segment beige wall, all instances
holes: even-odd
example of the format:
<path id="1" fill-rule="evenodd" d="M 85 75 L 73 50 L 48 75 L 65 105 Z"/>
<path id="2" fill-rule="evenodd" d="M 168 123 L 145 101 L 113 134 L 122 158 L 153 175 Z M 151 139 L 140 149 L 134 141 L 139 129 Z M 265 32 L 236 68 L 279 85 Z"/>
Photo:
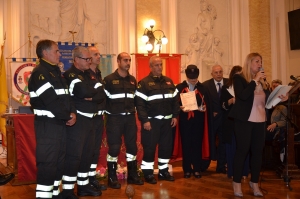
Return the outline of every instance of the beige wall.
<path id="1" fill-rule="evenodd" d="M 249 0 L 249 19 L 250 41 L 250 52 L 257 52 L 262 55 L 263 59 L 263 66 L 266 76 L 267 74 L 267 79 L 271 79 L 272 75 L 271 64 L 272 66 L 271 59 L 271 46 L 270 23 L 270 1 L 268 0 L 260 1 L 262 0 Z"/>

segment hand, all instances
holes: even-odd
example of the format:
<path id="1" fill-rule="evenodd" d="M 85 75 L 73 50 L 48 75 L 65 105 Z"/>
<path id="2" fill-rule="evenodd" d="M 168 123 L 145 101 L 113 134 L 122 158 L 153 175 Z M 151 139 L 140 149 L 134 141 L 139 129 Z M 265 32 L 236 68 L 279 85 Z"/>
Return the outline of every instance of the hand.
<path id="1" fill-rule="evenodd" d="M 228 105 L 235 104 L 235 98 L 234 97 L 228 100 Z"/>
<path id="2" fill-rule="evenodd" d="M 271 132 L 273 132 L 277 125 L 275 124 L 277 123 L 273 123 L 267 127 L 267 130 Z"/>
<path id="3" fill-rule="evenodd" d="M 171 126 L 174 127 L 176 126 L 177 122 L 177 118 L 172 118 L 171 122 Z"/>
<path id="4" fill-rule="evenodd" d="M 287 92 L 285 96 L 284 95 L 280 95 L 279 97 L 281 100 L 281 102 L 283 102 L 287 100 L 288 100 L 289 96 Z"/>
<path id="5" fill-rule="evenodd" d="M 265 79 L 266 77 L 265 73 L 263 72 L 265 71 L 260 71 L 255 75 L 254 80 L 257 82 L 259 82 L 260 79 Z"/>
<path id="6" fill-rule="evenodd" d="M 71 126 L 75 124 L 76 120 L 76 114 L 72 113 L 70 115 L 71 119 L 66 122 L 67 127 L 68 126 Z"/>
<path id="7" fill-rule="evenodd" d="M 151 130 L 151 126 L 150 122 L 147 122 L 143 124 L 143 128 L 146 130 L 150 131 Z"/>
<path id="8" fill-rule="evenodd" d="M 187 109 L 186 110 L 184 106 L 180 106 L 181 110 L 184 112 L 188 112 L 191 111 Z"/>
<path id="9" fill-rule="evenodd" d="M 215 117 L 218 113 L 217 112 L 213 112 L 213 116 Z"/>
<path id="10" fill-rule="evenodd" d="M 200 105 L 198 109 L 200 112 L 205 112 L 206 111 L 206 105 L 202 105 L 202 107 Z M 201 109 L 201 108 L 203 108 Z"/>
<path id="11" fill-rule="evenodd" d="M 84 100 L 91 101 L 92 101 L 92 98 L 84 98 Z"/>

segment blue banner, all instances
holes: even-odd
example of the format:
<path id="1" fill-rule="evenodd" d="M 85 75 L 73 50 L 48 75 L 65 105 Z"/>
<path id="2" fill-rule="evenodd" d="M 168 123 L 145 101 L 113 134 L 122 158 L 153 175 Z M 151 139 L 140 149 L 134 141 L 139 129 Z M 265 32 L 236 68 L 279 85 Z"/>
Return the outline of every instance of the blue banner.
<path id="1" fill-rule="evenodd" d="M 102 78 L 103 78 L 112 73 L 112 55 L 101 55 L 99 67 L 98 65 L 98 68 L 101 72 Z"/>

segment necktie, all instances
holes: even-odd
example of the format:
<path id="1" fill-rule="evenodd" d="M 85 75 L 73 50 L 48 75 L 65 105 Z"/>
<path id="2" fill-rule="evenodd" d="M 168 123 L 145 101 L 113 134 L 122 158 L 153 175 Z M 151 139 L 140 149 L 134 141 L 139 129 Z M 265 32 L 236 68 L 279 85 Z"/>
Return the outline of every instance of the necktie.
<path id="1" fill-rule="evenodd" d="M 220 99 L 221 93 L 221 83 L 220 82 L 216 83 L 218 84 L 218 95 Z"/>

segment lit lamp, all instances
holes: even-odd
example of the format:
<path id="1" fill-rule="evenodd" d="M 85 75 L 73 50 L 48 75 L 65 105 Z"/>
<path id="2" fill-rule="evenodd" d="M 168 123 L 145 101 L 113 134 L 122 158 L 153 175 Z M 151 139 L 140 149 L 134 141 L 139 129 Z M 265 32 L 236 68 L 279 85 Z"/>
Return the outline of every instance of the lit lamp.
<path id="1" fill-rule="evenodd" d="M 150 30 L 146 28 L 145 27 L 144 34 L 142 37 L 142 40 L 145 44 L 146 42 L 146 49 L 149 53 L 153 53 L 152 52 L 154 48 L 155 39 L 157 42 L 157 44 L 159 49 L 159 53 L 160 53 L 162 44 L 164 45 L 168 43 L 168 40 L 165 35 L 163 31 L 161 30 L 154 30 L 153 32 L 153 28 L 155 24 L 155 22 L 154 20 L 150 20 L 149 23 L 151 30 Z M 159 35 L 158 40 L 154 35 L 155 32 L 159 32 L 163 33 Z"/>

